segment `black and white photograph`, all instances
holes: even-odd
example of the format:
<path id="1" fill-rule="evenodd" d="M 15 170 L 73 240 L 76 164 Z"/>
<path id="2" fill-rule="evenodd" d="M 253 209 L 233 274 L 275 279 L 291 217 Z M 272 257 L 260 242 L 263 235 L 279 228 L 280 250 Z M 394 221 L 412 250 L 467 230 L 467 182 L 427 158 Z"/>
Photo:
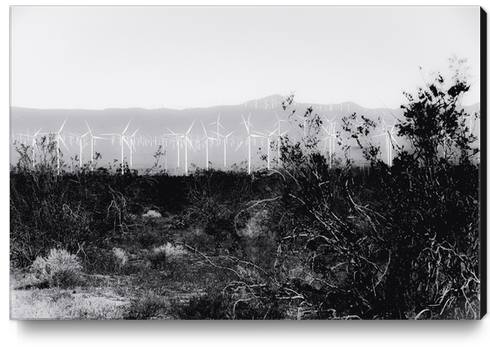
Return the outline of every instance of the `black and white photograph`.
<path id="1" fill-rule="evenodd" d="M 481 320 L 486 313 L 486 226 L 482 219 L 486 206 L 486 118 L 486 11 L 478 6 L 28 6 L 10 5 L 9 202 L 9 316 L 12 321 L 111 320 L 232 320 L 321 320 Z"/>

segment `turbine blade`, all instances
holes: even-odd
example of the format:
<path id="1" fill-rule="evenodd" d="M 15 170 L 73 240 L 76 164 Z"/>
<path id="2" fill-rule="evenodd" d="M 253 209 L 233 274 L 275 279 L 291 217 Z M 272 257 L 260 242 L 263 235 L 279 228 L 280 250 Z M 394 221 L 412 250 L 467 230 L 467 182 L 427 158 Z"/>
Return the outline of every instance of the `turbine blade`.
<path id="1" fill-rule="evenodd" d="M 86 125 L 92 137 L 92 135 L 91 128 L 89 126 L 87 121 L 85 120 Z"/>
<path id="2" fill-rule="evenodd" d="M 196 151 L 192 143 L 189 138 L 186 138 L 186 139 L 189 144 L 191 148 L 196 154 Z"/>
<path id="3" fill-rule="evenodd" d="M 58 132 L 59 133 L 60 133 L 64 126 L 68 118 L 66 118 Z"/>
<path id="4" fill-rule="evenodd" d="M 196 120 L 194 120 L 186 133 L 187 135 L 189 133 L 193 126 Z"/>
<path id="5" fill-rule="evenodd" d="M 123 134 L 126 132 L 133 118 L 131 118 L 126 127 L 122 133 Z"/>
<path id="6" fill-rule="evenodd" d="M 63 143 L 63 144 L 69 153 L 70 151 L 62 137 L 58 134 L 58 137 L 61 143 Z"/>
<path id="7" fill-rule="evenodd" d="M 392 136 L 391 137 L 392 141 L 394 141 L 395 142 L 397 146 L 401 147 L 397 140 Z"/>
<path id="8" fill-rule="evenodd" d="M 208 137 L 207 131 L 206 130 L 202 121 L 201 120 L 201 124 L 204 131 L 206 137 Z"/>
<path id="9" fill-rule="evenodd" d="M 172 134 L 173 135 L 178 135 L 172 131 L 172 130 L 167 127 L 166 127 Z"/>
<path id="10" fill-rule="evenodd" d="M 35 133 L 34 137 L 38 135 L 42 129 L 44 127 L 42 127 Z"/>

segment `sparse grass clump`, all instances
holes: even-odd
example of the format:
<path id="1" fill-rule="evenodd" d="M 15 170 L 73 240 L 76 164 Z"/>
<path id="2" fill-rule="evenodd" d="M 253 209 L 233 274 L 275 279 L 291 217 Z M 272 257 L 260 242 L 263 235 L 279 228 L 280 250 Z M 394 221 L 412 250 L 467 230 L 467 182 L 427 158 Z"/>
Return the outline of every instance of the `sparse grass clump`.
<path id="1" fill-rule="evenodd" d="M 35 280 L 35 285 L 40 286 L 55 287 L 66 288 L 78 285 L 82 282 L 82 266 L 77 256 L 71 254 L 65 250 L 61 249 L 52 249 L 46 258 L 38 256 L 29 269 Z"/>
<path id="2" fill-rule="evenodd" d="M 117 260 L 117 266 L 119 269 L 120 270 L 126 266 L 128 262 L 128 256 L 126 252 L 122 249 L 116 247 L 112 249 L 112 252 L 114 256 Z"/>
<path id="3" fill-rule="evenodd" d="M 184 256 L 188 252 L 180 245 L 175 246 L 168 242 L 166 244 L 158 247 L 153 248 L 153 249 L 148 255 L 148 259 L 153 269 L 154 268 L 162 268 L 166 265 L 174 263 Z"/>
<path id="4" fill-rule="evenodd" d="M 157 253 L 164 252 L 169 260 L 172 260 L 177 259 L 185 255 L 187 252 L 183 247 L 182 245 L 172 245 L 172 244 L 168 242 L 164 245 L 156 248 L 152 251 Z"/>
<path id="5" fill-rule="evenodd" d="M 151 291 L 146 293 L 142 296 L 132 300 L 129 306 L 126 310 L 124 314 L 123 318 L 127 320 L 140 320 L 159 319 L 166 314 L 167 310 L 167 303 L 165 299 Z"/>

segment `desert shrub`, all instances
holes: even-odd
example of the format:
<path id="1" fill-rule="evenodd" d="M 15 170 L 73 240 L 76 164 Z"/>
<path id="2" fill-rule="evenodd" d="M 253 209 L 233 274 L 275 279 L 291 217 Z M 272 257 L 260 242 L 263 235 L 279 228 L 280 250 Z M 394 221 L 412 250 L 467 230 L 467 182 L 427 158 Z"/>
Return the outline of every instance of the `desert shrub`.
<path id="1" fill-rule="evenodd" d="M 117 270 L 120 271 L 125 267 L 128 265 L 128 259 L 129 259 L 127 254 L 126 251 L 120 248 L 114 247 L 112 250 L 112 252 L 115 258 L 116 258 L 116 262 Z"/>
<path id="2" fill-rule="evenodd" d="M 393 317 L 398 317 L 396 311 L 409 312 L 413 316 L 427 309 L 430 318 L 461 318 L 474 319 L 479 317 L 479 264 L 480 244 L 478 228 L 479 214 L 478 191 L 478 168 L 472 158 L 480 151 L 472 145 L 477 140 L 466 125 L 465 118 L 472 117 L 460 107 L 460 100 L 469 87 L 464 74 L 464 60 L 452 59 L 452 68 L 454 73 L 451 85 L 447 88 L 445 79 L 440 75 L 436 75 L 433 82 L 427 84 L 425 88 L 420 88 L 416 97 L 406 93 L 409 103 L 403 106 L 406 119 L 397 125 L 398 135 L 408 139 L 410 146 L 408 150 L 402 149 L 398 151 L 399 157 L 391 168 L 380 166 L 378 171 L 389 208 L 387 215 L 392 233 L 387 234 L 387 244 L 397 255 L 393 259 L 387 279 L 387 287 L 400 289 L 386 292 L 387 301 L 393 306 L 386 308 Z"/>
<path id="3" fill-rule="evenodd" d="M 225 172 L 210 170 L 198 171 L 191 177 L 186 191 L 187 205 L 185 212 L 188 224 L 197 230 L 201 230 L 210 237 L 214 244 L 208 251 L 231 253 L 243 253 L 244 236 L 250 232 L 260 232 L 252 229 L 264 222 L 264 218 L 257 218 L 257 223 L 250 221 L 257 213 L 258 208 L 254 208 L 254 204 L 259 205 L 257 201 L 277 198 L 281 193 L 282 184 L 278 176 L 270 175 L 266 172 L 257 172 L 252 176 L 242 172 L 233 171 Z M 198 237 L 197 241 L 201 241 Z"/>
<path id="4" fill-rule="evenodd" d="M 182 257 L 183 256 L 188 252 L 182 247 L 184 246 L 180 245 L 172 245 L 171 243 L 167 242 L 166 244 L 155 249 L 154 251 L 165 252 L 168 260 L 172 261 Z"/>
<path id="5" fill-rule="evenodd" d="M 203 295 L 193 297 L 187 302 L 175 302 L 172 306 L 170 314 L 179 319 L 190 320 L 223 320 L 227 319 L 244 320 L 272 320 L 283 319 L 287 316 L 288 306 L 288 302 L 279 300 L 280 293 L 269 287 L 263 287 L 257 290 L 253 289 L 247 295 L 243 290 L 233 291 L 228 285 L 226 291 L 218 291 L 216 289 L 209 289 L 207 293 Z"/>
<path id="6" fill-rule="evenodd" d="M 74 253 L 96 244 L 101 244 L 111 237 L 112 231 L 120 227 L 125 220 L 126 212 L 125 199 L 118 193 L 109 189 L 105 184 L 99 181 L 109 178 L 102 178 L 92 173 L 64 174 L 59 176 L 52 172 L 24 171 L 11 172 L 11 239 L 12 261 L 21 267 L 31 264 L 37 254 L 46 252 L 53 248 L 63 248 Z M 92 180 L 84 175 L 95 178 Z"/>
<path id="7" fill-rule="evenodd" d="M 188 206 L 186 210 L 186 215 L 189 225 L 202 230 L 213 239 L 215 250 L 222 248 L 230 250 L 233 250 L 239 247 L 240 241 L 235 225 L 235 217 L 243 208 L 245 203 L 249 201 L 252 194 L 252 190 L 250 177 L 242 173 L 230 172 L 224 172 L 212 170 L 206 170 L 204 171 L 197 171 L 188 185 L 186 197 L 188 202 Z"/>
<path id="8" fill-rule="evenodd" d="M 87 273 L 110 274 L 124 273 L 131 272 L 131 266 L 129 262 L 129 257 L 126 251 L 117 247 L 110 248 L 94 247 L 86 248 L 81 256 L 81 260 Z"/>
<path id="9" fill-rule="evenodd" d="M 268 275 L 246 276 L 235 268 L 241 280 L 250 288 L 283 288 L 292 297 L 301 298 L 311 317 L 323 319 L 342 319 L 475 318 L 479 317 L 479 241 L 478 168 L 470 159 L 479 151 L 470 145 L 475 139 L 465 124 L 466 113 L 457 105 L 463 92 L 468 91 L 466 82 L 458 78 L 457 72 L 452 85 L 446 88 L 442 77 L 436 76 L 435 82 L 420 90 L 417 99 L 407 94 L 410 103 L 404 106 L 406 120 L 397 125 L 397 135 L 406 138 L 412 148 L 404 149 L 395 146 L 396 156 L 392 167 L 380 161 L 380 149 L 370 142 L 371 132 L 378 124 L 365 117 L 355 127 L 347 124 L 346 128 L 357 141 L 371 165 L 365 169 L 354 167 L 348 160 L 344 166 L 333 165 L 318 150 L 318 131 L 322 120 L 309 108 L 306 113 L 308 130 L 305 137 L 294 143 L 286 136 L 282 139 L 281 158 L 284 169 L 276 171 L 281 180 L 275 186 L 274 194 L 249 195 L 250 203 L 244 203 L 234 221 L 242 219 L 240 232 L 248 260 L 267 269 Z M 275 308 L 277 296 L 260 294 L 255 290 L 252 296 Z M 234 307 L 253 310 L 255 301 L 248 296 Z M 265 259 L 256 257 L 262 249 L 270 257 Z M 356 119 L 356 114 L 346 119 L 347 123 Z M 270 236 L 266 240 L 264 229 Z M 254 235 L 255 230 L 263 231 Z"/>
<path id="10" fill-rule="evenodd" d="M 146 320 L 154 318 L 158 318 L 165 314 L 167 310 L 167 305 L 165 299 L 151 291 L 135 299 L 131 300 L 131 302 L 124 313 L 123 318 L 127 320 Z"/>
<path id="11" fill-rule="evenodd" d="M 112 252 L 108 249 L 97 247 L 90 247 L 84 251 L 82 258 L 85 270 L 89 273 L 99 273 L 101 274 L 114 272 L 117 266 L 117 260 Z"/>
<path id="12" fill-rule="evenodd" d="M 203 228 L 197 227 L 193 227 L 184 232 L 179 239 L 182 242 L 186 244 L 191 245 L 195 248 L 200 250 L 211 251 L 215 249 L 216 243 L 214 239 L 204 232 Z"/>
<path id="13" fill-rule="evenodd" d="M 52 249 L 46 258 L 38 256 L 29 269 L 31 273 L 37 281 L 39 285 L 47 285 L 50 287 L 56 287 L 65 288 L 74 286 L 80 284 L 82 281 L 82 267 L 77 256 L 73 255 L 62 249 Z"/>
<path id="14" fill-rule="evenodd" d="M 121 236 L 119 242 L 129 248 L 149 249 L 155 245 L 161 243 L 163 236 L 162 230 L 159 230 L 157 225 L 154 225 L 153 221 L 146 221 L 146 220 L 141 223 L 143 224 L 138 224 L 138 227 L 133 229 L 129 229 L 129 232 Z"/>
<path id="15" fill-rule="evenodd" d="M 150 263 L 152 268 L 157 269 L 161 269 L 165 267 L 167 258 L 165 251 L 161 250 L 156 250 L 154 249 L 148 254 L 147 259 L 148 259 Z"/>
<path id="16" fill-rule="evenodd" d="M 151 264 L 152 268 L 158 268 L 158 269 L 166 267 L 173 265 L 183 256 L 188 252 L 180 244 L 175 246 L 168 242 L 166 244 L 158 247 L 153 248 L 151 252 L 148 254 L 147 258 Z"/>
<path id="17" fill-rule="evenodd" d="M 335 319 L 344 317 L 401 319 L 430 317 L 431 319 L 460 318 L 474 319 L 479 317 L 479 268 L 478 259 L 480 252 L 477 226 L 479 219 L 478 190 L 478 167 L 470 160 L 479 150 L 470 145 L 475 139 L 464 123 L 468 116 L 459 105 L 460 97 L 469 87 L 457 67 L 452 85 L 446 87 L 442 76 L 436 76 L 434 82 L 419 90 L 417 98 L 407 94 L 409 103 L 403 107 L 406 118 L 396 126 L 396 134 L 409 142 L 410 148 L 405 149 L 395 146 L 396 157 L 391 167 L 381 161 L 378 148 L 370 142 L 370 132 L 376 123 L 364 117 L 362 125 L 346 127 L 361 148 L 370 164 L 370 170 L 367 176 L 347 165 L 340 168 L 331 168 L 327 161 L 318 153 L 314 136 L 295 144 L 283 141 L 282 159 L 286 172 L 284 176 L 284 193 L 276 208 L 284 213 L 270 215 L 276 223 L 279 240 L 276 276 L 284 285 L 300 294 L 317 317 Z M 293 274 L 287 269 L 297 267 L 301 264 L 301 274 Z M 310 124 L 314 127 L 316 123 L 314 115 L 310 112 Z M 355 113 L 347 122 L 356 118 Z"/>

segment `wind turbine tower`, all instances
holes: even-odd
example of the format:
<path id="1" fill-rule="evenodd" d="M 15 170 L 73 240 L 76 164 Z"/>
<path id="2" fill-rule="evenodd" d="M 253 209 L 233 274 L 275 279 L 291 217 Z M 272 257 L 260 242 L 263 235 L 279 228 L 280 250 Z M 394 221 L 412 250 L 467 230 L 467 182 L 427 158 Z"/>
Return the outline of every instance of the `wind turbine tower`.
<path id="1" fill-rule="evenodd" d="M 372 136 L 372 138 L 381 136 L 385 136 L 385 144 L 387 155 L 387 165 L 391 167 L 392 166 L 393 156 L 392 150 L 394 145 L 393 142 L 398 146 L 400 145 L 399 144 L 394 137 L 395 127 L 395 123 L 391 125 L 387 125 L 383 119 L 383 133 L 378 135 Z"/>
<path id="2" fill-rule="evenodd" d="M 105 136 L 106 135 L 115 136 L 119 137 L 121 146 L 121 162 L 122 174 L 124 174 L 124 143 L 129 146 L 129 145 L 125 137 L 125 134 L 132 120 L 131 118 L 130 120 L 122 133 L 114 133 L 100 134 Z"/>
<path id="3" fill-rule="evenodd" d="M 96 139 L 107 140 L 107 138 L 105 138 L 98 136 L 93 135 L 91 128 L 89 126 L 87 121 L 85 119 L 85 122 L 89 132 L 91 138 L 90 139 L 90 170 L 93 171 L 94 159 L 94 151 L 95 141 Z"/>
<path id="4" fill-rule="evenodd" d="M 57 173 L 59 176 L 60 172 L 60 141 L 61 141 L 69 153 L 69 150 L 65 142 L 61 136 L 60 134 L 68 118 L 66 118 L 59 130 L 55 133 L 56 137 L 56 141 L 57 163 Z"/>
<path id="5" fill-rule="evenodd" d="M 188 145 L 189 143 L 192 148 L 192 143 L 189 138 L 189 134 L 195 122 L 195 120 L 194 120 L 186 133 L 184 138 L 185 144 L 184 151 L 185 149 L 185 174 L 187 177 L 188 173 Z"/>

